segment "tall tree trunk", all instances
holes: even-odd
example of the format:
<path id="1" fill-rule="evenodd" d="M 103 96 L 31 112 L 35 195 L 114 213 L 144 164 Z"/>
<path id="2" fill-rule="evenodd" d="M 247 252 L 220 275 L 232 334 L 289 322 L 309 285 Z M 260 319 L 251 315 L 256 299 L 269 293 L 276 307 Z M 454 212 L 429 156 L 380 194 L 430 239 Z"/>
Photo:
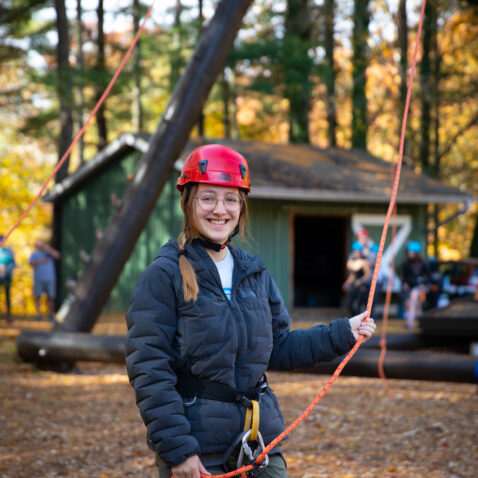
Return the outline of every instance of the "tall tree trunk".
<path id="1" fill-rule="evenodd" d="M 68 149 L 72 141 L 73 131 L 72 98 L 71 75 L 71 71 L 69 63 L 69 29 L 64 0 L 55 0 L 56 18 L 56 23 L 58 35 L 57 55 L 58 67 L 58 91 L 60 102 L 60 132 L 58 156 L 60 160 Z M 62 247 L 61 240 L 61 204 L 55 203 L 53 210 L 52 239 L 52 244 L 55 249 L 61 251 Z M 70 158 L 68 157 L 58 171 L 55 178 L 55 182 L 59 182 L 67 176 Z M 60 284 L 62 280 L 60 263 L 56 261 L 56 267 L 57 284 Z M 56 306 L 59 306 L 57 298 Z"/>
<path id="2" fill-rule="evenodd" d="M 229 112 L 230 94 L 230 86 L 228 81 L 226 69 L 224 69 L 222 74 L 221 83 L 221 89 L 223 100 L 223 114 L 224 136 L 226 138 L 231 138 L 230 116 Z"/>
<path id="3" fill-rule="evenodd" d="M 472 240 L 471 242 L 469 256 L 471 257 L 478 258 L 478 213 L 476 214 L 475 215 L 475 224 L 472 236 Z"/>
<path id="4" fill-rule="evenodd" d="M 97 61 L 96 68 L 100 81 L 99 87 L 97 87 L 95 100 L 99 101 L 104 91 L 104 87 L 106 74 L 105 51 L 104 19 L 104 9 L 103 0 L 98 0 L 97 13 L 97 22 L 98 20 L 97 29 Z M 105 110 L 106 100 L 96 113 L 96 119 L 98 135 L 98 146 L 97 144 L 98 151 L 102 150 L 107 144 L 107 127 L 105 115 Z"/>
<path id="5" fill-rule="evenodd" d="M 77 94 L 78 100 L 77 115 L 78 129 L 80 132 L 83 127 L 84 100 L 83 83 L 83 50 L 82 7 L 81 0 L 77 0 L 77 69 L 79 73 L 77 76 Z M 80 165 L 84 164 L 84 136 L 82 135 L 78 142 L 78 156 Z"/>
<path id="6" fill-rule="evenodd" d="M 422 114 L 421 119 L 420 136 L 421 140 L 420 145 L 420 154 L 419 158 L 423 173 L 430 174 L 434 173 L 430 163 L 430 150 L 431 136 L 430 132 L 431 126 L 431 113 L 434 90 L 433 86 L 432 67 L 436 52 L 436 27 L 437 17 L 436 4 L 433 0 L 429 0 L 426 5 L 425 10 L 423 28 L 422 57 L 420 65 L 421 106 Z"/>
<path id="7" fill-rule="evenodd" d="M 366 83 L 366 71 L 368 64 L 367 44 L 369 35 L 368 29 L 369 27 L 370 15 L 368 7 L 370 0 L 355 0 L 354 7 L 354 25 L 352 43 L 353 48 L 352 67 L 353 86 L 352 97 L 352 147 L 366 150 L 367 146 L 367 129 L 368 131 L 367 116 Z"/>
<path id="8" fill-rule="evenodd" d="M 324 44 L 325 48 L 325 61 L 326 67 L 325 80 L 327 91 L 327 96 L 326 100 L 327 108 L 328 134 L 328 138 L 329 146 L 334 147 L 336 146 L 336 128 L 337 124 L 336 109 L 336 98 L 335 83 L 336 75 L 334 57 L 334 48 L 335 44 L 334 40 L 335 12 L 336 4 L 335 0 L 324 0 L 325 32 Z"/>
<path id="9" fill-rule="evenodd" d="M 60 102 L 60 122 L 59 155 L 60 160 L 72 142 L 73 127 L 72 102 L 71 71 L 69 61 L 69 31 L 68 22 L 64 0 L 55 0 L 56 16 L 56 22 L 58 37 L 57 51 L 58 71 L 58 91 Z M 69 157 L 63 164 L 57 173 L 55 180 L 58 182 L 68 175 Z"/>
<path id="10" fill-rule="evenodd" d="M 71 331 L 91 331 L 141 233 L 168 179 L 174 170 L 173 166 L 182 150 L 197 119 L 200 110 L 217 76 L 224 67 L 225 61 L 241 23 L 244 15 L 252 0 L 221 0 L 209 25 L 204 31 L 184 73 L 176 86 L 162 119 L 149 143 L 149 148 L 140 161 L 135 177 L 130 183 L 123 196 L 121 208 L 115 212 L 97 243 L 77 283 L 74 293 L 75 298 L 64 322 L 55 326 L 56 329 Z"/>
<path id="11" fill-rule="evenodd" d="M 132 116 L 133 130 L 137 132 L 141 131 L 143 126 L 143 111 L 141 101 L 142 92 L 141 91 L 141 61 L 140 38 L 138 40 L 134 50 L 134 66 L 133 68 L 134 84 L 132 95 Z M 133 11 L 134 35 L 138 32 L 140 24 L 140 7 L 139 0 L 133 0 Z"/>
<path id="12" fill-rule="evenodd" d="M 399 114 L 399 122 L 398 137 L 400 138 L 401 134 L 402 124 L 406 101 L 408 80 L 407 76 L 408 68 L 408 29 L 407 6 L 407 0 L 400 0 L 397 15 L 397 24 L 398 35 L 397 42 L 400 53 L 399 70 L 400 79 L 399 94 L 399 102 L 398 106 Z M 404 154 L 405 162 L 409 163 L 408 141 L 405 141 L 404 148 Z"/>
<path id="13" fill-rule="evenodd" d="M 309 0 L 288 0 L 285 24 L 285 36 L 284 40 L 285 50 L 285 58 L 295 61 L 292 65 L 287 64 L 285 74 L 285 96 L 289 103 L 289 142 L 294 143 L 309 143 L 309 124 L 308 117 L 310 109 L 310 76 L 312 64 L 308 55 L 311 38 L 311 20 Z"/>
<path id="14" fill-rule="evenodd" d="M 434 91 L 434 82 L 432 66 L 436 58 L 436 41 L 437 17 L 436 4 L 434 0 L 429 0 L 425 7 L 423 30 L 422 55 L 420 66 L 421 108 L 420 143 L 419 161 L 423 172 L 429 175 L 433 176 L 435 171 L 431 159 L 431 130 L 433 126 L 432 121 L 432 110 L 434 94 L 438 93 Z M 427 210 L 427 221 L 428 229 L 435 231 L 431 240 L 436 248 L 436 233 L 437 218 L 437 212 L 433 206 Z"/>
<path id="15" fill-rule="evenodd" d="M 439 134 L 440 126 L 440 117 L 439 113 L 440 105 L 440 87 L 441 65 L 441 56 L 438 50 L 438 42 L 437 33 L 435 30 L 435 58 L 433 64 L 433 75 L 434 119 L 433 123 L 434 135 L 434 159 L 432 167 L 433 176 L 440 179 L 440 167 L 441 163 L 440 148 L 440 138 Z M 438 258 L 439 244 L 438 229 L 440 206 L 434 203 L 433 220 L 435 225 L 433 239 L 434 256 Z"/>
<path id="16" fill-rule="evenodd" d="M 238 113 L 237 94 L 237 90 L 236 71 L 234 66 L 232 72 L 232 77 L 231 84 L 232 82 L 231 93 L 232 115 L 232 139 L 239 139 L 240 135 L 239 136 Z"/>
<path id="17" fill-rule="evenodd" d="M 170 64 L 170 77 L 169 81 L 170 85 L 170 91 L 173 91 L 180 77 L 183 64 L 181 38 L 181 21 L 182 5 L 180 0 L 176 0 L 174 11 L 173 37 L 172 41 L 173 43 Z"/>
<path id="18" fill-rule="evenodd" d="M 198 37 L 200 37 L 202 32 L 203 26 L 203 0 L 198 0 Z M 203 138 L 205 134 L 204 129 L 205 131 L 205 124 L 204 126 L 205 121 L 203 109 L 201 109 L 198 120 L 198 135 Z M 227 107 L 227 105 L 225 105 L 225 110 Z M 226 132 L 226 137 L 228 137 Z"/>

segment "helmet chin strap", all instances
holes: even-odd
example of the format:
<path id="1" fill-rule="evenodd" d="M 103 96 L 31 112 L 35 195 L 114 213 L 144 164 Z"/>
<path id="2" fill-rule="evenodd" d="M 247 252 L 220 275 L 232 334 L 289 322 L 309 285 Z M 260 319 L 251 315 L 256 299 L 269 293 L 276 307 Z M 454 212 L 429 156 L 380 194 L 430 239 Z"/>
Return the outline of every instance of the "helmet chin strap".
<path id="1" fill-rule="evenodd" d="M 212 250 L 216 252 L 220 252 L 223 249 L 228 245 L 230 241 L 229 239 L 223 244 L 213 242 L 201 237 L 200 239 L 199 237 L 199 242 L 207 249 L 208 249 Z"/>
<path id="2" fill-rule="evenodd" d="M 222 244 L 213 242 L 209 240 L 204 237 L 199 237 L 198 239 L 201 244 L 206 248 L 212 250 L 216 252 L 219 252 L 227 246 L 230 242 L 233 237 L 238 234 L 239 230 L 239 226 L 236 226 L 236 227 L 232 233 L 228 238 L 226 242 Z"/>

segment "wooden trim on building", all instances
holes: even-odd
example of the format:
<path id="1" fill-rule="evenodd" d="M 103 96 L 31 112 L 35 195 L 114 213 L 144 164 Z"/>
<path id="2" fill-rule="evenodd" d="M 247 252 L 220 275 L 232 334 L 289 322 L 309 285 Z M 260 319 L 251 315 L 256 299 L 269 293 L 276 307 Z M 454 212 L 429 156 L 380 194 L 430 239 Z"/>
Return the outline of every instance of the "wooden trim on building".
<path id="1" fill-rule="evenodd" d="M 386 194 L 381 195 L 375 194 L 369 194 L 362 192 L 329 190 L 307 189 L 267 186 L 253 186 L 249 197 L 254 198 L 306 201 L 317 201 L 376 203 L 382 203 L 386 204 L 390 201 L 390 196 Z M 422 193 L 419 195 L 398 195 L 397 200 L 397 204 L 430 204 L 428 203 L 441 204 L 455 202 L 477 201 L 470 196 L 428 194 Z"/>

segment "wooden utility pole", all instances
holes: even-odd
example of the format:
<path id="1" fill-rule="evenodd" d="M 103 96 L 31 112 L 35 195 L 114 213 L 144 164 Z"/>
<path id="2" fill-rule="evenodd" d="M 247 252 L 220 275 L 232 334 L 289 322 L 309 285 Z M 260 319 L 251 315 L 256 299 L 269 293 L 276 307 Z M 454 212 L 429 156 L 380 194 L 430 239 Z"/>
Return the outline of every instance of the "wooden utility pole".
<path id="1" fill-rule="evenodd" d="M 205 28 L 197 47 L 174 91 L 156 131 L 150 140 L 149 149 L 142 157 L 134 177 L 123 195 L 121 208 L 114 214 L 94 248 L 74 291 L 74 299 L 64 322 L 55 326 L 55 330 L 88 332 L 92 329 L 139 237 L 167 180 L 172 173 L 174 163 L 180 154 L 189 136 L 191 130 L 197 122 L 201 109 L 218 74 L 223 70 L 226 58 L 241 24 L 244 15 L 252 0 L 221 0 L 209 25 Z"/>

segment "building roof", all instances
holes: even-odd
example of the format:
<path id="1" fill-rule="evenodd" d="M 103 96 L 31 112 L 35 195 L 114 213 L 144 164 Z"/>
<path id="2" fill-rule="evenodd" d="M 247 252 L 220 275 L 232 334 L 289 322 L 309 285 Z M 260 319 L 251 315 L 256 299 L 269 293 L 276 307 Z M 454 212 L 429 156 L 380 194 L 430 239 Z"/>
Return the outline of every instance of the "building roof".
<path id="1" fill-rule="evenodd" d="M 392 176 L 390 164 L 361 150 L 348 150 L 340 148 L 321 148 L 311 145 L 283 144 L 275 144 L 256 141 L 243 141 L 224 139 L 213 139 L 201 140 L 197 138 L 189 140 L 175 166 L 180 171 L 182 160 L 197 146 L 211 142 L 224 144 L 237 150 L 247 159 L 251 172 L 251 198 L 260 198 L 298 200 L 318 202 L 361 202 L 388 203 L 390 197 Z M 478 199 L 464 191 L 422 174 L 417 174 L 410 168 L 402 167 L 397 203 L 405 204 L 420 204 L 474 201 Z M 45 201 L 56 201 L 95 174 L 111 161 L 115 159 L 128 148 L 133 148 L 143 153 L 147 152 L 150 135 L 144 134 L 124 134 L 110 144 L 91 160 L 61 182 L 55 185 L 45 197 Z"/>

